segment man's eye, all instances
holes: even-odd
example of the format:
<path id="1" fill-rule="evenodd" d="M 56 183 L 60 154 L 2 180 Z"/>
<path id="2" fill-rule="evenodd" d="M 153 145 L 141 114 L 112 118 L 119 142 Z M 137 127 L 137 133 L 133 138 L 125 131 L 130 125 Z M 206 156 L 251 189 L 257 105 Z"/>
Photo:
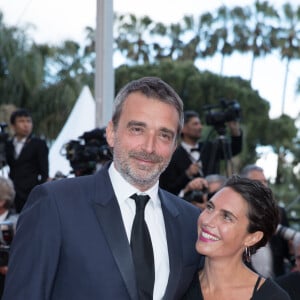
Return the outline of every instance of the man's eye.
<path id="1" fill-rule="evenodd" d="M 172 135 L 170 133 L 162 132 L 160 135 L 162 139 L 166 140 L 167 141 L 173 140 L 172 139 Z"/>
<path id="2" fill-rule="evenodd" d="M 130 130 L 132 133 L 138 133 L 142 132 L 142 128 L 140 127 L 131 127 Z"/>

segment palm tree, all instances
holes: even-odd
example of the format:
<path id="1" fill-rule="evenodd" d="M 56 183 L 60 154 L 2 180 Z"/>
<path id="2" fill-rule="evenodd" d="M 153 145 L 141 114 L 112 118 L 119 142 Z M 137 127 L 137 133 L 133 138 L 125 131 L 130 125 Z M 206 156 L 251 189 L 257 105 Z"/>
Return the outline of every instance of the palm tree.
<path id="1" fill-rule="evenodd" d="M 289 67 L 290 63 L 293 59 L 300 59 L 300 6 L 294 8 L 291 4 L 287 3 L 282 6 L 283 15 L 280 19 L 280 26 L 278 32 L 278 43 L 280 51 L 281 57 L 284 60 L 286 60 L 286 65 L 284 81 L 282 97 L 282 104 L 281 113 L 284 114 L 285 100 L 286 88 L 288 80 Z"/>
<path id="2" fill-rule="evenodd" d="M 186 61 L 191 61 L 195 62 L 199 58 L 206 56 L 212 56 L 215 52 L 210 51 L 207 41 L 211 35 L 211 31 L 213 22 L 214 21 L 212 13 L 206 13 L 197 18 L 192 15 L 188 16 L 184 16 L 183 21 L 183 34 L 185 37 L 186 42 L 182 45 L 182 56 L 179 60 Z"/>
<path id="3" fill-rule="evenodd" d="M 48 45 L 37 45 L 29 38 L 24 30 L 18 28 L 6 26 L 3 22 L 3 17 L 0 13 L 0 104 L 10 104 L 16 107 L 24 107 L 30 110 L 33 115 L 36 133 L 42 134 L 47 138 L 51 139 L 55 138 L 65 121 L 83 85 L 87 82 L 90 75 L 86 69 L 86 65 L 79 46 L 76 42 L 67 41 L 58 47 L 52 47 Z"/>
<path id="4" fill-rule="evenodd" d="M 237 50 L 243 53 L 250 51 L 252 52 L 252 56 L 250 72 L 250 82 L 252 81 L 254 72 L 254 66 L 256 59 L 267 54 L 272 52 L 276 46 L 276 41 L 275 37 L 276 33 L 276 29 L 273 25 L 275 19 L 276 21 L 279 17 L 276 10 L 266 1 L 261 2 L 257 0 L 254 5 L 254 10 L 247 6 L 243 8 L 239 7 L 233 8 L 232 13 L 235 22 L 234 26 L 235 46 Z"/>
<path id="5" fill-rule="evenodd" d="M 151 59 L 150 43 L 147 42 L 151 33 L 151 29 L 156 25 L 152 20 L 152 19 L 146 16 L 139 18 L 132 14 L 128 14 L 126 15 L 120 15 L 116 16 L 115 23 L 116 21 L 115 35 L 117 35 L 115 42 L 118 49 L 127 59 L 133 63 L 149 63 Z"/>
<path id="6" fill-rule="evenodd" d="M 215 24 L 218 24 L 217 27 L 214 32 L 214 36 L 216 41 L 218 45 L 218 49 L 222 56 L 220 70 L 220 75 L 224 74 L 223 73 L 224 63 L 225 56 L 228 56 L 232 54 L 234 50 L 234 46 L 232 42 L 231 34 L 232 21 L 231 14 L 229 9 L 223 5 L 217 10 L 217 20 L 221 22 L 215 22 Z"/>

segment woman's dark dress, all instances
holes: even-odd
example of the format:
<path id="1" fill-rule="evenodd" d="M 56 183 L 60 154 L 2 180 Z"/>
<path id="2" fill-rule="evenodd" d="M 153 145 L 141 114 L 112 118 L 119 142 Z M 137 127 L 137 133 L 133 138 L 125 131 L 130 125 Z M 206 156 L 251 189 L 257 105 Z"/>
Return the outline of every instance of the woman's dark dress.
<path id="1" fill-rule="evenodd" d="M 260 276 L 258 280 L 258 281 L 254 288 L 253 294 L 250 300 L 266 300 L 270 299 L 275 300 L 290 300 L 290 298 L 288 294 L 279 286 L 273 281 L 270 279 L 266 279 L 259 289 L 256 288 L 258 285 L 260 278 Z M 204 300 L 203 296 L 201 292 L 198 275 L 198 273 L 194 278 L 187 292 L 183 298 L 181 299 L 184 300 Z"/>

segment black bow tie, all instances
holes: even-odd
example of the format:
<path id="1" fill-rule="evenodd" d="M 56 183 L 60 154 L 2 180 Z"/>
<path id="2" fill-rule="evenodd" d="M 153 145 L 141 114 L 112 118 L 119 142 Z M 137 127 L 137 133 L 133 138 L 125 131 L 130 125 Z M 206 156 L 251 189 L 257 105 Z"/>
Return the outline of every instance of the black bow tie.
<path id="1" fill-rule="evenodd" d="M 200 150 L 197 146 L 196 148 L 191 148 L 190 150 L 191 152 L 195 151 L 200 152 Z"/>

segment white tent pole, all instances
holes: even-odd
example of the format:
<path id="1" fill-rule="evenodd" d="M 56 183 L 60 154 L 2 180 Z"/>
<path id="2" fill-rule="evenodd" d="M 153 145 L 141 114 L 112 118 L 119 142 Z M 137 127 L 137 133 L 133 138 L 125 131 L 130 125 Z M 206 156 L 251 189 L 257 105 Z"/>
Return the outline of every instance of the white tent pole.
<path id="1" fill-rule="evenodd" d="M 114 81 L 113 58 L 113 0 L 97 0 L 96 27 L 96 60 L 95 83 L 96 119 L 95 117 L 96 122 L 95 127 L 101 127 L 106 126 L 107 123 L 111 118 L 112 107 L 114 95 Z"/>

